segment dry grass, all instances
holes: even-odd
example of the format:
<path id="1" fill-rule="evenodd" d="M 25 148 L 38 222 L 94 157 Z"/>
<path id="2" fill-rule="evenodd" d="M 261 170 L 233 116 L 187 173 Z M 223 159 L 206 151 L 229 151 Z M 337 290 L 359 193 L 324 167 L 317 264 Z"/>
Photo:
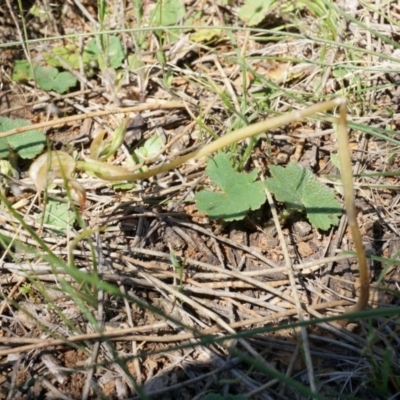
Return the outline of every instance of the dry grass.
<path id="1" fill-rule="evenodd" d="M 258 399 L 360 399 L 395 398 L 400 391 L 399 372 L 398 262 L 399 252 L 398 179 L 399 119 L 398 62 L 399 8 L 394 0 L 379 6 L 360 2 L 356 13 L 347 12 L 348 21 L 334 5 L 325 16 L 298 3 L 288 12 L 279 4 L 258 29 L 246 29 L 237 17 L 239 5 L 218 5 L 215 1 L 187 2 L 184 20 L 193 25 L 226 27 L 209 40 L 195 43 L 190 35 L 199 30 L 175 30 L 176 37 L 167 41 L 167 30 L 125 31 L 148 24 L 153 1 L 145 1 L 141 26 L 130 2 L 109 0 L 105 21 L 98 21 L 96 1 L 71 1 L 58 8 L 45 0 L 32 2 L 45 12 L 40 18 L 27 13 L 32 4 L 26 1 L 22 17 L 16 1 L 0 6 L 0 43 L 7 44 L 2 50 L 0 116 L 22 117 L 40 125 L 49 139 L 48 146 L 79 156 L 88 154 L 89 144 L 101 128 L 110 133 L 126 118 L 120 109 L 133 118 L 126 142 L 109 163 L 134 167 L 130 152 L 147 138 L 159 135 L 164 143 L 158 155 L 146 162 L 152 166 L 160 165 L 233 130 L 265 118 L 339 95 L 347 96 L 359 223 L 370 263 L 372 293 L 368 308 L 344 329 L 336 322 L 347 306 L 355 303 L 358 291 L 357 268 L 345 216 L 331 232 L 316 232 L 302 214 L 272 219 L 273 198 L 260 211 L 252 213 L 243 221 L 228 224 L 210 220 L 195 209 L 194 191 L 209 184 L 204 174 L 204 162 L 188 163 L 170 173 L 122 189 L 83 172 L 76 177 L 88 192 L 86 206 L 82 214 L 70 203 L 69 224 L 59 229 L 42 221 L 44 202 L 40 202 L 26 173 L 30 162 L 18 160 L 19 178 L 5 177 L 5 196 L 0 210 L 2 255 L 1 272 L 0 398 L 114 399 L 147 398 L 203 399 L 210 393 Z M 118 32 L 129 55 L 135 53 L 143 66 L 129 72 L 125 63 L 117 80 L 110 71 L 97 69 L 90 79 L 83 70 L 73 72 L 79 80 L 79 87 L 64 95 L 39 90 L 32 82 L 16 83 L 10 79 L 16 58 L 42 60 L 43 52 L 56 45 L 71 43 L 81 46 L 100 26 L 104 30 Z M 323 117 L 297 123 L 231 148 L 244 170 L 258 166 L 266 176 L 270 164 L 287 164 L 291 159 L 311 169 L 321 180 L 341 190 L 336 168 L 330 156 L 337 149 L 332 124 Z M 49 199 L 69 201 L 64 190 L 57 187 L 49 188 Z M 48 41 L 9 45 L 24 36 L 24 29 L 30 39 L 55 38 Z M 184 274 L 171 262 L 171 251 L 179 258 Z M 281 215 L 282 205 L 275 205 Z"/>

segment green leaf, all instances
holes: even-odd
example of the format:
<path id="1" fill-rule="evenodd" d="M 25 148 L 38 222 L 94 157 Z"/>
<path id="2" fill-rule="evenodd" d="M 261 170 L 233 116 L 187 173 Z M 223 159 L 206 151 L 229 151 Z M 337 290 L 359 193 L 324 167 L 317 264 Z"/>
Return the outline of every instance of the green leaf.
<path id="1" fill-rule="evenodd" d="M 31 74 L 31 70 L 29 62 L 26 60 L 15 60 L 14 62 L 14 66 L 12 74 L 12 80 L 16 82 L 25 82 L 31 79 L 32 79 Z"/>
<path id="2" fill-rule="evenodd" d="M 84 49 L 82 57 L 85 64 L 88 63 L 95 61 L 97 64 L 98 60 L 98 55 L 100 54 L 100 50 L 97 44 L 97 42 L 95 38 L 91 38 L 87 43 Z"/>
<path id="3" fill-rule="evenodd" d="M 245 4 L 241 7 L 238 14 L 239 18 L 249 26 L 255 26 L 263 21 L 267 13 L 271 7 L 275 2 L 275 0 L 246 0 Z"/>
<path id="4" fill-rule="evenodd" d="M 46 67 L 44 66 L 35 66 L 34 71 L 35 76 L 38 86 L 42 89 L 46 91 L 51 91 L 53 88 L 53 82 L 59 72 L 57 69 L 51 66 Z"/>
<path id="5" fill-rule="evenodd" d="M 120 39 L 116 36 L 110 36 L 109 38 L 108 47 L 108 51 L 107 53 L 109 58 L 110 66 L 115 69 L 121 67 L 123 59 L 125 58 L 125 55 L 123 47 Z"/>
<path id="6" fill-rule="evenodd" d="M 115 36 L 108 36 L 106 44 L 106 55 L 108 58 L 109 66 L 115 69 L 121 67 L 123 59 L 125 58 L 125 55 L 123 47 L 119 37 Z M 89 40 L 84 50 L 83 57 L 84 63 L 88 64 L 93 61 L 99 64 L 99 56 L 101 55 L 101 51 L 99 47 L 95 38 Z"/>
<path id="7" fill-rule="evenodd" d="M 265 184 L 269 191 L 273 193 L 278 201 L 285 203 L 289 209 L 301 210 L 305 208 L 309 220 L 316 229 L 327 230 L 332 225 L 337 225 L 342 212 L 342 208 L 340 203 L 336 199 L 333 192 L 325 185 L 317 180 L 310 170 L 303 168 L 295 163 L 291 163 L 285 168 L 278 166 L 270 166 L 270 172 L 273 177 L 266 180 Z"/>
<path id="8" fill-rule="evenodd" d="M 32 159 L 42 152 L 46 141 L 45 135 L 41 131 L 35 130 L 25 132 L 5 137 L 0 139 L 0 158 L 4 158 L 8 157 L 10 148 L 14 149 L 19 155 L 21 157 L 25 159 Z M 0 117 L 0 132 L 3 132 L 20 127 L 30 125 L 29 121 L 21 119 L 12 119 L 4 117 Z"/>
<path id="9" fill-rule="evenodd" d="M 67 203 L 49 199 L 47 203 L 44 211 L 45 213 L 43 221 L 45 225 L 49 225 L 54 231 L 65 234 L 66 230 L 70 226 L 75 222 L 76 216 L 73 212 L 70 211 Z M 42 214 L 38 215 L 38 220 L 41 220 Z"/>
<path id="10" fill-rule="evenodd" d="M 36 66 L 34 69 L 35 73 L 35 77 L 38 85 L 41 89 L 48 91 L 54 90 L 58 93 L 65 93 L 70 88 L 76 85 L 77 81 L 75 77 L 71 73 L 67 72 L 63 72 L 59 73 L 58 69 L 51 66 L 46 67 L 40 66 Z"/>
<path id="11" fill-rule="evenodd" d="M 198 209 L 203 212 L 209 215 L 211 219 L 221 218 L 227 221 L 239 220 L 244 218 L 248 211 L 258 209 L 266 200 L 266 196 L 264 192 L 264 185 L 260 182 L 254 182 L 257 176 L 258 171 L 254 170 L 249 173 L 240 173 L 235 171 L 232 167 L 230 162 L 231 154 L 219 153 L 213 158 L 208 160 L 207 165 L 206 172 L 209 177 L 222 191 L 220 192 L 205 190 L 198 192 L 195 197 Z"/>
<path id="12" fill-rule="evenodd" d="M 348 74 L 348 70 L 345 70 L 347 69 L 340 67 L 336 67 L 338 68 L 334 68 L 332 72 L 333 76 L 337 78 L 343 78 Z"/>
<path id="13" fill-rule="evenodd" d="M 145 68 L 146 64 L 143 62 L 142 57 L 140 57 L 136 54 L 132 54 L 128 56 L 128 70 L 138 74 Z"/>
<path id="14" fill-rule="evenodd" d="M 197 31 L 190 35 L 191 42 L 192 41 L 198 43 L 204 43 L 209 42 L 216 39 L 220 37 L 222 31 L 219 29 L 198 29 Z"/>
<path id="15" fill-rule="evenodd" d="M 44 52 L 44 58 L 48 64 L 57 67 L 62 67 L 61 63 L 53 56 L 56 55 L 59 57 L 73 69 L 79 69 L 79 51 L 78 47 L 73 44 L 68 44 L 64 46 L 57 46 L 52 49 L 51 52 Z"/>
<path id="16" fill-rule="evenodd" d="M 40 8 L 39 6 L 35 5 L 29 9 L 29 14 L 33 15 L 34 16 L 39 18 L 39 17 L 43 16 L 44 13 L 45 15 L 45 11 Z"/>
<path id="17" fill-rule="evenodd" d="M 133 183 L 113 183 L 112 185 L 115 190 L 118 190 L 125 191 L 134 189 L 137 186 Z"/>
<path id="18" fill-rule="evenodd" d="M 76 86 L 77 82 L 76 78 L 69 72 L 68 71 L 64 71 L 64 72 L 59 73 L 53 83 L 53 88 L 56 92 L 61 94 L 66 92 L 72 87 Z"/>
<path id="19" fill-rule="evenodd" d="M 151 15 L 152 22 L 154 26 L 160 25 L 161 26 L 166 26 L 177 25 L 182 19 L 185 15 L 185 9 L 184 2 L 179 1 L 175 0 L 165 0 L 158 3 L 156 7 L 153 11 Z"/>
<path id="20" fill-rule="evenodd" d="M 69 72 L 59 72 L 58 69 L 52 66 L 46 66 L 34 65 L 34 76 L 39 87 L 44 90 L 49 91 L 53 90 L 61 94 L 66 92 L 77 84 L 76 78 Z M 30 67 L 29 62 L 25 60 L 16 60 L 14 66 L 12 77 L 13 80 L 17 82 L 26 81 L 33 78 Z"/>

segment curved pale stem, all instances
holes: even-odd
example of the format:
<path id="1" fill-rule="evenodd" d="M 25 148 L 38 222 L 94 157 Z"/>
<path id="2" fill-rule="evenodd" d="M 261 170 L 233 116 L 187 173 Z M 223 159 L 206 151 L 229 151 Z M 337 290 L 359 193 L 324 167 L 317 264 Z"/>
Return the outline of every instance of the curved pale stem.
<path id="1" fill-rule="evenodd" d="M 131 181 L 147 179 L 158 174 L 167 172 L 191 160 L 198 160 L 218 151 L 225 147 L 243 140 L 290 123 L 303 118 L 311 116 L 317 113 L 324 112 L 339 105 L 345 100 L 340 98 L 313 105 L 303 110 L 297 110 L 284 115 L 277 116 L 248 126 L 229 133 L 199 149 L 186 155 L 180 157 L 164 165 L 149 170 L 144 172 L 131 172 L 121 167 L 114 166 L 95 160 L 89 160 L 77 163 L 77 168 L 81 170 L 95 172 L 99 178 L 109 181 L 119 181 L 124 180 Z"/>

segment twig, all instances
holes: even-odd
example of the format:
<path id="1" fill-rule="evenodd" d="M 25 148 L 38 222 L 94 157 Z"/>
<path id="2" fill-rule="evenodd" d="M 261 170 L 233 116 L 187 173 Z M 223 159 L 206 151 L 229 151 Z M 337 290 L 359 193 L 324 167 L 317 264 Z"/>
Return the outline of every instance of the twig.
<path id="1" fill-rule="evenodd" d="M 164 322 L 146 326 L 123 329 L 101 333 L 93 333 L 89 334 L 72 336 L 64 339 L 50 339 L 46 340 L 33 338 L 29 339 L 32 344 L 1 350 L 0 351 L 0 356 L 31 351 L 32 350 L 50 347 L 67 345 L 69 343 L 76 343 L 91 340 L 102 340 L 107 339 L 116 341 L 129 340 L 165 343 L 183 341 L 188 340 L 194 337 L 194 333 L 191 332 L 183 334 L 158 336 L 144 335 L 130 335 L 131 332 L 137 332 L 150 331 L 156 329 L 162 329 L 169 326 Z M 235 322 L 229 325 L 233 329 L 259 324 L 264 325 L 269 322 L 295 315 L 298 311 L 291 309 L 264 317 L 248 319 L 249 320 Z M 307 307 L 307 311 L 311 313 L 312 310 L 319 310 L 352 304 L 348 301 L 344 300 L 339 300 L 317 305 L 313 307 Z M 210 335 L 220 332 L 221 328 L 217 327 L 213 327 L 208 329 L 199 331 L 199 335 Z M 21 343 L 20 338 L 0 338 L 0 343 Z M 358 335 L 354 340 L 355 343 L 359 343 Z M 349 333 L 347 333 L 347 338 L 349 337 Z"/>
<path id="2" fill-rule="evenodd" d="M 277 230 L 286 265 L 292 290 L 292 295 L 295 303 L 297 314 L 300 321 L 304 321 L 303 314 L 303 308 L 298 295 L 296 287 L 296 281 L 293 269 L 291 263 L 284 236 L 281 228 L 277 211 L 271 195 L 267 189 L 265 189 L 268 203 L 269 203 L 274 222 Z M 310 352 L 310 347 L 306 329 L 305 326 L 300 327 L 303 347 L 304 345 L 304 353 L 310 385 L 312 392 L 316 393 L 316 387 L 312 360 Z"/>
<path id="3" fill-rule="evenodd" d="M 36 129 L 39 129 L 56 125 L 69 123 L 80 120 L 113 114 L 122 113 L 138 112 L 142 111 L 151 110 L 168 109 L 185 108 L 184 104 L 176 102 L 160 102 L 159 101 L 152 103 L 147 103 L 135 106 L 123 108 L 116 108 L 111 110 L 95 111 L 82 115 L 75 115 L 53 120 L 35 124 L 20 127 L 9 130 L 4 132 L 0 132 L 0 138 L 2 138 Z"/>

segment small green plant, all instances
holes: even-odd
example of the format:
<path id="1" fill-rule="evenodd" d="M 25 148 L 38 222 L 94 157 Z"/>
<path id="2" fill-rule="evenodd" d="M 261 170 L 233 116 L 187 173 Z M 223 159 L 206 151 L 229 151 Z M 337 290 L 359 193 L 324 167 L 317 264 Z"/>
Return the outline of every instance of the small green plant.
<path id="1" fill-rule="evenodd" d="M 257 177 L 257 170 L 247 173 L 241 173 L 237 172 L 233 169 L 230 161 L 231 157 L 231 153 L 220 153 L 207 161 L 206 173 L 216 186 L 220 188 L 220 192 L 205 190 L 200 191 L 196 195 L 196 203 L 199 210 L 209 215 L 212 219 L 216 219 L 220 218 L 226 221 L 230 221 L 243 219 L 250 210 L 256 210 L 262 206 L 266 200 L 263 183 L 254 181 Z"/>
<path id="2" fill-rule="evenodd" d="M 71 88 L 77 85 L 77 80 L 71 73 L 67 71 L 61 72 L 56 68 L 51 66 L 34 66 L 34 72 L 35 78 L 37 83 L 40 88 L 46 91 L 51 91 L 53 90 L 60 94 L 65 93 Z"/>
<path id="3" fill-rule="evenodd" d="M 162 137 L 158 135 L 154 135 L 145 141 L 143 145 L 136 149 L 134 151 L 133 157 L 137 163 L 141 163 L 156 156 L 161 150 L 163 146 L 163 142 Z"/>
<path id="4" fill-rule="evenodd" d="M 291 163 L 285 168 L 278 166 L 271 166 L 270 170 L 272 177 L 266 180 L 265 184 L 268 190 L 273 193 L 278 201 L 285 203 L 289 210 L 296 210 L 300 211 L 305 209 L 309 220 L 315 228 L 323 230 L 328 230 L 331 225 L 337 225 L 342 212 L 340 203 L 336 199 L 333 192 L 325 185 L 317 180 L 310 170 L 303 168 L 296 163 Z"/>
<path id="5" fill-rule="evenodd" d="M 51 91 L 53 90 L 60 94 L 64 93 L 77 84 L 77 79 L 70 72 L 66 71 L 60 72 L 56 67 L 48 66 L 34 65 L 33 69 L 33 73 L 28 60 L 16 60 L 11 78 L 16 82 L 22 82 L 35 79 L 36 82 L 39 88 L 46 91 Z"/>
<path id="6" fill-rule="evenodd" d="M 34 158 L 43 151 L 46 140 L 45 136 L 40 130 L 32 130 L 10 136 L 0 138 L 0 159 L 6 158 L 10 156 L 10 151 L 18 154 L 21 158 L 28 159 Z M 22 119 L 12 119 L 5 117 L 0 117 L 0 134 L 9 130 L 30 125 L 29 121 Z"/>
<path id="7" fill-rule="evenodd" d="M 34 291 L 32 284 L 26 282 L 22 284 L 20 288 L 20 293 L 23 295 L 32 295 Z"/>
<path id="8" fill-rule="evenodd" d="M 230 221 L 243 219 L 250 210 L 256 210 L 262 206 L 266 200 L 263 183 L 255 181 L 257 176 L 257 169 L 248 174 L 235 172 L 230 163 L 231 154 L 220 153 L 213 158 L 208 160 L 206 172 L 209 177 L 222 191 L 218 192 L 207 190 L 202 190 L 196 194 L 196 203 L 199 210 L 207 214 L 212 219 L 222 219 L 226 221 Z M 278 201 L 285 203 L 290 211 L 301 211 L 305 208 L 309 220 L 316 229 L 327 230 L 332 225 L 337 225 L 341 213 L 341 205 L 335 198 L 334 193 L 325 185 L 318 181 L 310 171 L 291 162 L 286 168 L 278 166 L 271 166 L 270 171 L 273 177 L 266 180 L 265 184 L 268 190 L 273 193 Z"/>
<path id="9" fill-rule="evenodd" d="M 94 68 L 104 64 L 103 55 L 95 38 L 93 38 L 86 43 L 81 56 L 78 47 L 73 44 L 68 44 L 64 46 L 56 46 L 50 51 L 44 53 L 44 59 L 48 65 L 33 65 L 33 70 L 28 60 L 15 60 L 12 78 L 15 82 L 23 82 L 31 80 L 35 80 L 39 88 L 46 91 L 53 90 L 60 94 L 65 93 L 77 84 L 77 80 L 71 72 L 67 71 L 61 71 L 58 69 L 64 67 L 63 63 L 75 70 L 79 70 L 81 58 L 86 75 L 90 77 L 94 75 Z M 120 39 L 116 36 L 107 36 L 107 43 L 105 56 L 110 67 L 115 69 L 120 68 L 125 57 L 125 53 Z"/>
<path id="10" fill-rule="evenodd" d="M 66 44 L 68 45 L 54 47 L 51 51 L 44 54 L 44 58 L 49 65 L 56 67 L 61 67 L 63 66 L 60 59 L 72 68 L 78 70 L 80 66 L 80 52 L 78 47 L 73 44 Z M 82 54 L 82 60 L 84 68 L 88 76 L 93 76 L 93 67 L 97 67 L 99 64 L 99 58 L 101 55 L 101 51 L 95 38 L 88 41 L 84 47 Z M 117 69 L 121 67 L 123 59 L 125 58 L 125 53 L 122 46 L 121 40 L 116 36 L 112 35 L 107 37 L 108 39 L 106 56 L 108 57 L 110 67 Z"/>
<path id="11" fill-rule="evenodd" d="M 113 134 L 111 139 L 106 140 L 104 139 L 105 131 L 100 132 L 92 142 L 90 148 L 90 159 L 105 161 L 106 160 L 117 151 L 122 144 L 124 140 L 127 127 L 129 122 L 129 118 L 126 118 L 116 129 Z"/>
<path id="12" fill-rule="evenodd" d="M 295 16 L 300 12 L 307 10 L 307 12 L 325 22 L 321 25 L 323 34 L 328 37 L 335 38 L 337 31 L 337 17 L 329 1 L 325 0 L 299 0 L 290 2 L 286 2 L 275 0 L 246 0 L 239 10 L 238 17 L 249 26 L 256 26 L 260 24 L 266 19 L 268 15 L 278 15 L 291 22 L 294 26 L 298 27 L 303 25 L 300 19 Z"/>
<path id="13" fill-rule="evenodd" d="M 15 60 L 14 62 L 14 66 L 12 74 L 12 80 L 16 82 L 25 82 L 31 79 L 32 79 L 32 74 L 29 61 L 27 60 Z"/>

